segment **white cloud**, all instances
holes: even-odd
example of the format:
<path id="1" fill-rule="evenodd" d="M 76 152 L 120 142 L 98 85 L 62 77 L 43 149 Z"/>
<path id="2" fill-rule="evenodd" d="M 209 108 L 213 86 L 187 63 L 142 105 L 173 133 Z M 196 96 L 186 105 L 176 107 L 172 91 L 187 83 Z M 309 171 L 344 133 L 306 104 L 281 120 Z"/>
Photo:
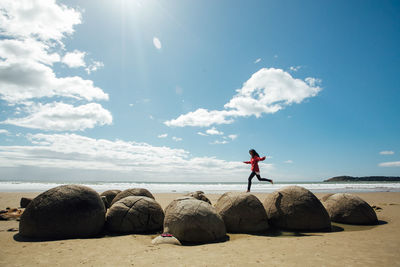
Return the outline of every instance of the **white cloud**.
<path id="1" fill-rule="evenodd" d="M 51 65 L 55 62 L 60 62 L 60 57 L 57 53 L 47 52 L 52 49 L 49 44 L 31 39 L 18 40 L 14 39 L 4 39 L 0 41 L 0 58 L 7 59 L 12 61 L 16 61 L 18 59 L 23 58 L 39 62 L 44 64 Z"/>
<path id="2" fill-rule="evenodd" d="M 378 153 L 381 155 L 393 155 L 394 153 L 394 151 L 382 151 Z"/>
<path id="3" fill-rule="evenodd" d="M 8 130 L 4 129 L 0 129 L 0 134 L 10 135 L 10 132 Z"/>
<path id="4" fill-rule="evenodd" d="M 163 123 L 168 126 L 182 127 L 189 126 L 195 126 L 206 127 L 210 126 L 214 124 L 229 124 L 233 122 L 233 119 L 228 119 L 229 113 L 228 111 L 221 111 L 215 110 L 209 111 L 206 109 L 200 108 L 193 112 L 188 113 L 180 116 L 176 119 L 170 120 Z"/>
<path id="5" fill-rule="evenodd" d="M 88 128 L 92 128 L 98 125 L 112 124 L 112 116 L 110 112 L 102 107 L 100 104 L 92 103 L 75 107 L 73 105 L 57 102 L 53 103 L 32 105 L 33 106 L 28 107 L 29 111 L 29 115 L 25 117 L 21 118 L 8 119 L 0 123 L 9 124 L 27 128 L 56 131 L 71 131 L 84 130 Z"/>
<path id="6" fill-rule="evenodd" d="M 161 41 L 157 38 L 157 37 L 153 37 L 153 44 L 159 51 L 162 47 Z"/>
<path id="7" fill-rule="evenodd" d="M 227 136 L 229 137 L 228 138 L 232 139 L 230 140 L 234 140 L 239 136 L 237 134 L 232 134 Z"/>
<path id="8" fill-rule="evenodd" d="M 56 62 L 62 62 L 71 67 L 85 67 L 84 57 L 87 53 L 76 50 L 68 52 L 63 42 L 63 38 L 74 33 L 74 26 L 81 23 L 81 12 L 68 7 L 53 0 L 2 0 L 0 4 L 0 59 L 0 98 L 16 109 L 14 115 L 22 114 L 20 105 L 25 105 L 25 117 L 15 118 L 9 118 L 2 122 L 19 126 L 44 130 L 67 131 L 82 130 L 99 125 L 109 124 L 113 121 L 111 114 L 100 105 L 95 103 L 82 104 L 82 102 L 98 100 L 108 100 L 108 95 L 100 88 L 94 86 L 93 81 L 83 79 L 79 76 L 63 77 L 57 77 L 51 66 Z M 79 107 L 62 103 L 67 97 L 69 102 L 79 102 Z M 53 100 L 48 98 L 57 98 L 58 102 L 48 103 Z M 60 54 L 65 54 L 62 60 Z"/>
<path id="9" fill-rule="evenodd" d="M 129 106 L 132 107 L 135 105 L 132 103 L 130 103 Z"/>
<path id="10" fill-rule="evenodd" d="M 85 69 L 88 74 L 92 74 L 90 73 L 97 71 L 99 69 L 104 67 L 104 63 L 99 61 L 92 61 L 92 63 L 87 66 L 89 67 L 85 68 Z"/>
<path id="11" fill-rule="evenodd" d="M 379 163 L 379 166 L 382 167 L 400 167 L 400 161 L 396 161 L 394 162 L 387 162 Z"/>
<path id="12" fill-rule="evenodd" d="M 233 96 L 229 102 L 224 105 L 224 110 L 215 110 L 209 111 L 206 109 L 201 108 L 189 113 L 181 115 L 178 118 L 164 122 L 168 126 L 174 126 L 178 127 L 193 126 L 207 127 L 216 124 L 229 124 L 233 122 L 235 117 L 243 117 L 254 116 L 259 117 L 263 114 L 274 113 L 292 104 L 298 104 L 308 98 L 315 96 L 323 89 L 317 85 L 322 81 L 319 79 L 309 77 L 304 80 L 294 78 L 287 72 L 281 69 L 269 68 L 262 68 L 251 76 L 249 80 L 244 83 L 242 88 L 237 90 L 237 94 Z"/>
<path id="13" fill-rule="evenodd" d="M 54 52 L 59 44 L 63 47 L 61 40 L 66 34 L 73 34 L 73 25 L 81 23 L 80 13 L 63 5 L 57 5 L 55 1 L 0 1 L 0 31 L 2 36 L 15 39 L 6 39 L 0 40 L 0 57 L 6 60 L 0 62 L 0 98 L 11 103 L 24 101 L 35 98 L 62 96 L 91 101 L 95 99 L 103 100 L 108 99 L 108 95 L 104 93 L 101 89 L 94 86 L 92 81 L 76 77 L 57 78 L 52 69 L 48 66 L 61 60 L 58 53 Z"/>
<path id="14" fill-rule="evenodd" d="M 184 140 L 182 138 L 173 136 L 172 139 L 172 140 L 176 141 L 176 142 Z"/>
<path id="15" fill-rule="evenodd" d="M 197 132 L 198 135 L 203 136 L 208 136 L 208 135 L 202 132 Z"/>
<path id="16" fill-rule="evenodd" d="M 259 58 L 255 60 L 254 63 L 256 64 L 260 62 L 261 60 L 261 58 Z"/>
<path id="17" fill-rule="evenodd" d="M 305 78 L 306 83 L 310 86 L 313 87 L 317 86 L 322 82 L 321 79 L 310 77 L 306 77 L 308 78 Z"/>
<path id="18" fill-rule="evenodd" d="M 34 37 L 44 41 L 54 40 L 59 41 L 67 35 L 74 33 L 74 26 L 81 23 L 81 13 L 78 11 L 61 4 L 57 4 L 55 0 L 2 0 L 0 3 L 0 23 L 1 33 L 6 36 L 17 38 L 17 39 Z"/>
<path id="19" fill-rule="evenodd" d="M 224 140 L 216 140 L 210 144 L 225 144 L 230 143 L 228 141 Z"/>
<path id="20" fill-rule="evenodd" d="M 15 103 L 36 98 L 61 96 L 59 97 L 67 97 L 82 100 L 82 99 L 90 101 L 95 100 L 108 100 L 108 94 L 104 93 L 102 89 L 94 86 L 92 80 L 85 80 L 77 76 L 61 78 L 57 78 L 51 68 L 40 63 L 28 60 L 17 60 L 15 61 L 8 60 L 4 61 L 0 61 L 0 98 L 6 101 Z"/>
<path id="21" fill-rule="evenodd" d="M 207 134 L 210 135 L 223 135 L 224 133 L 220 131 L 219 131 L 214 127 L 211 128 L 207 130 L 206 131 Z"/>
<path id="22" fill-rule="evenodd" d="M 166 133 L 164 134 L 162 134 L 158 135 L 158 138 L 165 138 L 169 135 Z"/>
<path id="23" fill-rule="evenodd" d="M 291 164 L 294 162 L 291 160 L 287 160 L 285 161 L 284 162 L 284 163 Z"/>
<path id="24" fill-rule="evenodd" d="M 70 52 L 66 53 L 62 59 L 62 63 L 66 64 L 68 67 L 72 68 L 85 67 L 86 65 L 84 58 L 86 54 L 87 53 L 77 50 L 72 51 L 74 52 Z"/>
<path id="25" fill-rule="evenodd" d="M 301 69 L 302 66 L 290 66 L 289 70 L 290 69 L 292 71 L 296 72 L 300 69 Z"/>
<path id="26" fill-rule="evenodd" d="M 41 168 L 41 174 L 54 170 L 61 175 L 68 170 L 75 170 L 79 173 L 85 170 L 92 170 L 97 176 L 105 171 L 113 171 L 111 177 L 118 179 L 125 173 L 131 178 L 151 180 L 155 181 L 179 179 L 187 181 L 194 178 L 208 181 L 223 180 L 232 181 L 232 177 L 248 177 L 248 167 L 241 162 L 224 160 L 213 157 L 192 157 L 188 151 L 166 147 L 159 147 L 131 141 L 96 139 L 74 134 L 36 134 L 27 136 L 31 144 L 20 146 L 0 146 L 0 174 L 6 169 L 13 168 L 21 174 L 26 171 L 26 175 L 33 179 L 32 168 Z M 273 165 L 263 165 L 262 168 L 272 169 Z"/>

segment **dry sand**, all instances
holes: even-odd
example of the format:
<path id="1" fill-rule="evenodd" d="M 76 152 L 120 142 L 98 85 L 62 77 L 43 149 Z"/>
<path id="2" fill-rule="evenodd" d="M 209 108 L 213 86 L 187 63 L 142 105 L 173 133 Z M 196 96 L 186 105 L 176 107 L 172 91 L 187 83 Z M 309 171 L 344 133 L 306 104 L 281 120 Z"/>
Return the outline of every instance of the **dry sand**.
<path id="1" fill-rule="evenodd" d="M 252 266 L 256 265 L 271 266 L 400 266 L 400 193 L 391 193 L 362 193 L 356 194 L 372 205 L 376 205 L 382 208 L 377 214 L 381 224 L 376 226 L 348 226 L 335 224 L 340 231 L 325 233 L 272 233 L 264 235 L 229 234 L 230 240 L 226 242 L 194 246 L 152 245 L 151 240 L 156 235 L 138 235 L 108 236 L 100 238 L 62 240 L 55 241 L 35 242 L 21 241 L 16 232 L 6 231 L 11 228 L 18 228 L 18 221 L 0 221 L 0 266 L 74 266 L 78 265 L 97 266 L 147 266 L 151 265 L 174 266 Z M 18 207 L 21 196 L 34 197 L 36 193 L 0 193 L 0 209 L 7 207 Z M 168 203 L 181 194 L 155 194 L 156 199 L 164 209 Z M 207 195 L 214 204 L 219 195 Z M 267 194 L 256 194 L 262 202 Z M 316 196 L 322 197 L 323 193 Z"/>

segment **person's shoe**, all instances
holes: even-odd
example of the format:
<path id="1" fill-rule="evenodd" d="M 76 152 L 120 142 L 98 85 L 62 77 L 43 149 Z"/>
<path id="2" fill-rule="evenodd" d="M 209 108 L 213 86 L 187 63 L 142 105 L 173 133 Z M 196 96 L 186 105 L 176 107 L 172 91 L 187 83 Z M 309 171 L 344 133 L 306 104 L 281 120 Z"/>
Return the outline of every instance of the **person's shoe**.
<path id="1" fill-rule="evenodd" d="M 249 193 L 250 191 L 251 190 L 247 190 L 246 193 Z"/>
<path id="2" fill-rule="evenodd" d="M 273 180 L 271 178 L 271 184 L 274 184 Z"/>

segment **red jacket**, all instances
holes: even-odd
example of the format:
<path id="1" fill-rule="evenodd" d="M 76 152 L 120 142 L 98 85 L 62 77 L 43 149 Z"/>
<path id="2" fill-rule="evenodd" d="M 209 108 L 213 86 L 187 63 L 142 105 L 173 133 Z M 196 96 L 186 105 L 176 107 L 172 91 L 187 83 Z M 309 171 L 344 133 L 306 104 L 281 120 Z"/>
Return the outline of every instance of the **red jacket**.
<path id="1" fill-rule="evenodd" d="M 251 170 L 255 172 L 259 172 L 259 170 L 258 161 L 262 161 L 266 159 L 265 155 L 264 157 L 258 157 L 256 156 L 250 159 L 252 160 L 249 161 L 244 161 L 244 163 L 249 164 L 251 164 Z"/>

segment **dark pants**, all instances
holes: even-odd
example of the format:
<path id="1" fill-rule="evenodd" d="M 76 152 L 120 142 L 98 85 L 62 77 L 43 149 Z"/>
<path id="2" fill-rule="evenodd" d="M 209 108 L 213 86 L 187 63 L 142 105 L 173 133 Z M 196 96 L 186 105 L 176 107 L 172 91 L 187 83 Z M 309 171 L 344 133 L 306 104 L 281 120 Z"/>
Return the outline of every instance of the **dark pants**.
<path id="1" fill-rule="evenodd" d="M 258 174 L 257 174 L 253 171 L 250 175 L 248 179 L 248 186 L 247 190 L 250 191 L 251 186 L 253 177 L 256 176 L 259 181 L 266 181 L 271 182 L 272 180 L 264 178 L 260 178 L 262 177 Z"/>

